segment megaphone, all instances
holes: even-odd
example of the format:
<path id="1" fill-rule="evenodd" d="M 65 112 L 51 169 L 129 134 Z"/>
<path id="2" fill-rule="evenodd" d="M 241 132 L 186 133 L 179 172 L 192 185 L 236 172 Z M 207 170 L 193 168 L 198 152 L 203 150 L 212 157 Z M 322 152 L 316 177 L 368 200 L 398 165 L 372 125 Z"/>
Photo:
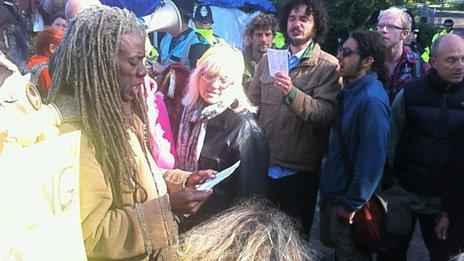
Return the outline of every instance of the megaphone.
<path id="1" fill-rule="evenodd" d="M 168 33 L 172 35 L 177 35 L 181 32 L 182 28 L 181 16 L 177 7 L 172 1 L 168 0 L 161 0 L 160 3 L 155 11 L 149 15 L 142 17 L 145 22 L 147 26 L 147 32 L 159 31 Z"/>

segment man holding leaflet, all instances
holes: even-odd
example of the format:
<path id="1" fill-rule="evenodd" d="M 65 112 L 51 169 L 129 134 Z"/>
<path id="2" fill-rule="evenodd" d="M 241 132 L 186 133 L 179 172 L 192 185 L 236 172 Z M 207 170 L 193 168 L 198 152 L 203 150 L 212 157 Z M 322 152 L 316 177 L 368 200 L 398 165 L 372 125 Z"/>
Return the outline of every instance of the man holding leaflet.
<path id="1" fill-rule="evenodd" d="M 281 72 L 271 75 L 267 56 L 263 57 L 257 68 L 248 91 L 248 96 L 253 104 L 259 106 L 259 121 L 266 131 L 270 147 L 270 164 L 268 175 L 270 180 L 269 197 L 281 209 L 302 222 L 304 232 L 308 237 L 311 227 L 317 195 L 318 181 L 322 158 L 326 150 L 330 124 L 335 115 L 337 104 L 336 98 L 341 86 L 339 79 L 339 68 L 337 59 L 331 55 L 321 50 L 319 44 L 325 36 L 327 16 L 321 1 L 312 1 L 292 0 L 285 3 L 281 12 L 280 30 L 284 33 L 288 46 L 284 47 L 288 52 L 288 64 L 289 72 Z"/>

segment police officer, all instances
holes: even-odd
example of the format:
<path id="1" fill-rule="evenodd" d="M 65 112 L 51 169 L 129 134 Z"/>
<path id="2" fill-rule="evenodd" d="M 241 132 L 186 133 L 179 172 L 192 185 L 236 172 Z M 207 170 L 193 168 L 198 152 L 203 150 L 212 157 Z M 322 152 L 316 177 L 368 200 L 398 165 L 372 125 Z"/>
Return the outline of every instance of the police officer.
<path id="1" fill-rule="evenodd" d="M 195 31 L 202 35 L 211 45 L 218 43 L 222 41 L 219 36 L 218 36 L 213 33 L 212 24 L 214 23 L 212 11 L 209 5 L 205 4 L 199 4 L 195 10 L 193 20 L 195 24 Z"/>
<path id="2" fill-rule="evenodd" d="M 197 61 L 210 46 L 210 45 L 203 36 L 188 26 L 188 22 L 193 12 L 193 0 L 173 0 L 174 3 L 178 8 L 181 15 L 182 25 L 182 31 L 177 35 L 166 34 L 163 38 L 160 45 L 160 64 L 165 68 L 174 63 L 178 62 L 189 68 L 194 68 Z"/>
<path id="3" fill-rule="evenodd" d="M 443 29 L 442 30 L 437 32 L 432 38 L 431 44 L 433 44 L 439 37 L 450 33 L 454 33 L 453 26 L 454 26 L 454 22 L 453 19 L 445 19 L 442 25 L 443 27 Z M 430 57 L 430 47 L 426 47 L 424 51 L 421 56 L 422 57 L 424 61 L 428 62 L 428 61 Z"/>

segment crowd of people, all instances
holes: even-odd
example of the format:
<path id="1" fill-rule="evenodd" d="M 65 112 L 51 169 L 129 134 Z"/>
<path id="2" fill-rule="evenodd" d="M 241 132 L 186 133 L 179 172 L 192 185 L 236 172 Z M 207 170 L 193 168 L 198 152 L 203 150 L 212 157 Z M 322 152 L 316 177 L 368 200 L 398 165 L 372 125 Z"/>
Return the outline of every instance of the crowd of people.
<path id="1" fill-rule="evenodd" d="M 212 24 L 220 22 L 207 4 L 194 5 L 193 1 L 173 0 L 180 14 L 180 31 L 176 34 L 167 33 L 160 42 L 158 60 L 147 70 L 146 59 L 151 48 L 144 23 L 130 10 L 103 5 L 97 1 L 69 0 L 47 18 L 49 25 L 33 37 L 33 53 L 28 38 L 20 35 L 14 6 L 0 6 L 1 57 L 10 59 L 24 73 L 31 73 L 30 81 L 36 86 L 45 104 L 53 105 L 60 117 L 59 129 L 62 134 L 77 130 L 82 132 L 80 159 L 80 208 L 83 240 L 88 259 L 173 260 L 313 260 L 308 244 L 319 195 L 321 242 L 335 250 L 336 260 L 371 260 L 375 251 L 378 260 L 405 260 L 417 220 L 431 260 L 447 260 L 464 250 L 464 166 L 461 157 L 464 147 L 464 39 L 452 32 L 442 33 L 432 42 L 428 63 L 404 43 L 412 32 L 412 17 L 402 9 L 392 7 L 380 12 L 375 30 L 355 29 L 340 46 L 336 56 L 322 50 L 329 19 L 322 0 L 288 0 L 279 9 L 279 20 L 268 14 L 258 14 L 247 26 L 244 37 L 245 48 L 239 51 L 213 32 Z M 397 247 L 380 252 L 358 242 L 353 223 L 358 212 L 377 193 L 393 187 L 404 195 L 411 210 L 411 216 L 403 219 L 411 223 Z M 287 70 L 271 74 L 272 61 L 267 55 L 278 29 L 284 35 Z M 232 175 L 211 189 L 198 191 L 199 186 L 237 162 L 239 166 Z M 0 85 L 11 75 L 11 67 L 0 66 Z M 192 18 L 195 28 L 188 24 Z"/>

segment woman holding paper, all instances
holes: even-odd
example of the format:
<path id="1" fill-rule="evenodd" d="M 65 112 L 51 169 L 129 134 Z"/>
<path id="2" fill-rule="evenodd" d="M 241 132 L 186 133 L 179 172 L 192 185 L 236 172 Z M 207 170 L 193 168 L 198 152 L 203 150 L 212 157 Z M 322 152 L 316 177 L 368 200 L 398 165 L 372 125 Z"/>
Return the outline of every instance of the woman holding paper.
<path id="1" fill-rule="evenodd" d="M 198 213 L 190 218 L 195 223 L 205 217 L 227 208 L 239 197 L 248 196 L 264 195 L 266 190 L 266 182 L 269 159 L 269 150 L 267 140 L 263 130 L 255 120 L 252 114 L 257 110 L 251 106 L 245 94 L 241 84 L 244 70 L 244 61 L 240 52 L 225 44 L 217 44 L 212 47 L 198 60 L 196 68 L 191 75 L 186 95 L 182 101 L 184 108 L 180 123 L 177 147 L 179 168 L 190 171 L 206 168 L 221 171 L 231 166 L 240 160 L 240 164 L 233 174 L 215 186 L 213 195 L 208 199 Z"/>

